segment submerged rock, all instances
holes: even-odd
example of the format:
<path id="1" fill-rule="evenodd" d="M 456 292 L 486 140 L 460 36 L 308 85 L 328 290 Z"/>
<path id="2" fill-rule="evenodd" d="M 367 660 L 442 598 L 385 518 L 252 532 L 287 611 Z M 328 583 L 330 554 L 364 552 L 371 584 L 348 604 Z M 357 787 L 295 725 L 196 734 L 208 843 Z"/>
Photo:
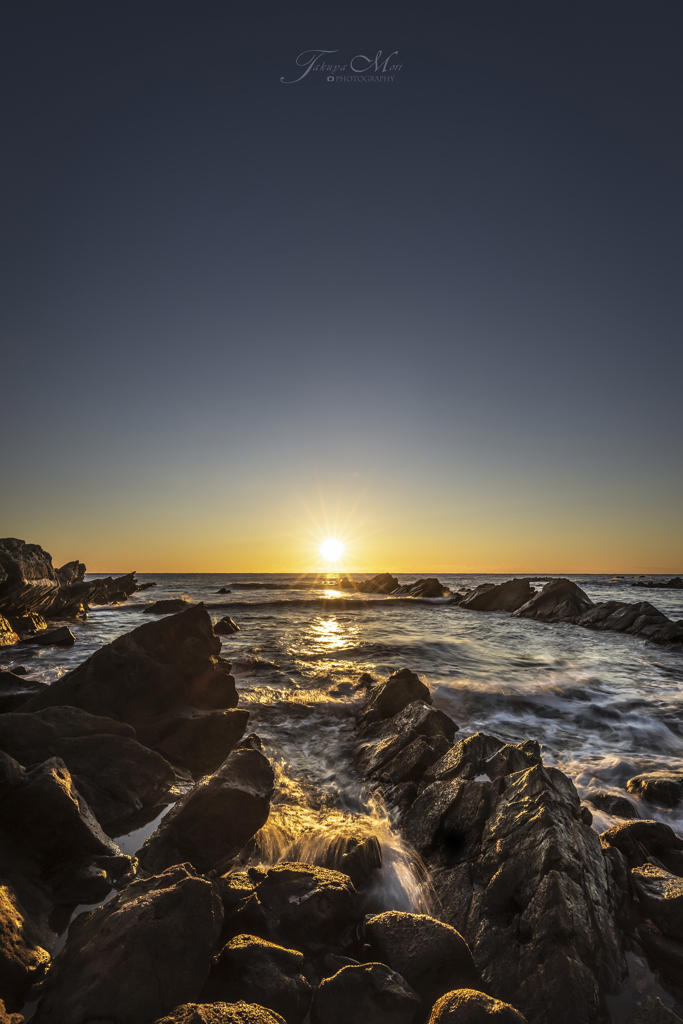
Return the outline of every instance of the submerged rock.
<path id="1" fill-rule="evenodd" d="M 228 635 L 240 630 L 240 627 L 236 624 L 232 618 L 227 616 L 215 623 L 213 628 L 215 633 L 218 635 Z"/>
<path id="2" fill-rule="evenodd" d="M 238 1002 L 257 1003 L 282 1015 L 289 1024 L 300 1024 L 308 1012 L 313 994 L 311 987 L 304 974 L 304 956 L 299 951 L 283 947 L 251 935 L 239 935 L 228 942 L 214 959 L 210 978 L 207 987 L 213 1001 Z"/>
<path id="3" fill-rule="evenodd" d="M 338 972 L 322 981 L 315 995 L 311 1013 L 311 1024 L 395 1024 L 412 1024 L 421 1005 L 420 997 L 400 975 L 382 963 L 343 966 Z"/>
<path id="4" fill-rule="evenodd" d="M 148 613 L 165 615 L 182 611 L 190 606 L 190 602 L 183 599 L 164 599 L 155 602 L 145 608 L 143 612 Z"/>
<path id="5" fill-rule="evenodd" d="M 225 868 L 267 820 L 274 786 L 274 773 L 268 759 L 257 750 L 240 749 L 232 752 L 218 771 L 195 785 L 166 816 L 159 827 L 145 843 L 137 855 L 144 871 L 157 873 L 173 865 L 187 862 L 202 873 Z"/>
<path id="6" fill-rule="evenodd" d="M 14 889 L 8 882 L 0 880 L 0 998 L 9 1006 L 14 1007 L 18 1005 L 27 989 L 44 975 L 50 964 L 50 957 L 48 952 L 40 946 L 30 921 Z"/>
<path id="7" fill-rule="evenodd" d="M 212 949 L 219 935 L 222 921 L 222 906 L 214 885 L 209 880 L 195 876 L 187 865 L 178 865 L 156 877 L 132 882 L 107 904 L 77 918 L 71 926 L 65 947 L 55 960 L 46 980 L 43 996 L 33 1019 L 34 1024 L 85 1024 L 92 1021 L 115 1019 L 130 1024 L 150 1024 L 184 1002 L 197 998 L 208 974 Z"/>
<path id="8" fill-rule="evenodd" d="M 76 638 L 68 627 L 64 626 L 54 629 L 36 633 L 20 641 L 21 644 L 36 644 L 42 646 L 71 646 L 76 642 Z"/>
<path id="9" fill-rule="evenodd" d="M 548 583 L 525 604 L 518 608 L 513 614 L 518 617 L 529 618 L 544 622 L 575 622 L 583 614 L 594 607 L 593 603 L 578 585 L 567 579 L 559 578 Z"/>
<path id="10" fill-rule="evenodd" d="M 526 1018 L 510 1005 L 476 990 L 462 988 L 447 994 L 440 998 L 433 1008 L 428 1024 L 526 1024 Z"/>

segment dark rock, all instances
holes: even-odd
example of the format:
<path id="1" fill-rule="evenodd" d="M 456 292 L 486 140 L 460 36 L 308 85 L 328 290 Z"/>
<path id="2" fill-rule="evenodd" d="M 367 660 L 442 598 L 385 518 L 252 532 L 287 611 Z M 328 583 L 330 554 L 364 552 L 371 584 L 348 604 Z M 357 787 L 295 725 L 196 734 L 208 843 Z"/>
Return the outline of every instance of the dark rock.
<path id="1" fill-rule="evenodd" d="M 580 626 L 597 630 L 615 631 L 635 635 L 658 642 L 683 641 L 683 631 L 679 623 L 673 622 L 648 602 L 631 603 L 614 601 L 608 601 L 597 605 L 580 615 L 576 622 Z"/>
<path id="2" fill-rule="evenodd" d="M 376 836 L 372 835 L 361 839 L 348 839 L 338 865 L 340 872 L 349 876 L 355 888 L 359 889 L 368 884 L 375 871 L 382 867 L 382 856 L 380 844 Z"/>
<path id="3" fill-rule="evenodd" d="M 667 824 L 650 820 L 638 820 L 621 824 L 600 834 L 600 841 L 603 849 L 614 848 L 622 853 L 629 868 L 638 867 L 654 857 L 670 870 L 679 874 L 683 873 L 674 867 L 680 857 L 680 867 L 683 869 L 683 839 L 679 838 Z"/>
<path id="4" fill-rule="evenodd" d="M 683 579 L 680 577 L 673 577 L 666 582 L 654 581 L 638 581 L 631 584 L 632 586 L 637 587 L 653 589 L 683 589 Z"/>
<path id="5" fill-rule="evenodd" d="M 519 745 L 510 745 L 488 734 L 477 733 L 457 743 L 438 761 L 426 771 L 423 781 L 423 788 L 435 781 L 444 782 L 459 779 L 489 782 L 520 771 L 542 764 L 539 745 L 531 740 Z"/>
<path id="6" fill-rule="evenodd" d="M 390 911 L 371 918 L 366 922 L 366 939 L 370 947 L 368 957 L 386 964 L 403 977 L 428 1005 L 453 988 L 479 987 L 481 980 L 466 941 L 453 927 L 426 915 Z"/>
<path id="7" fill-rule="evenodd" d="M 1 615 L 0 616 L 0 647 L 12 646 L 19 641 L 19 636 L 12 628 L 8 620 Z"/>
<path id="8" fill-rule="evenodd" d="M 631 801 L 617 794 L 601 791 L 591 791 L 586 795 L 586 799 L 592 806 L 609 814 L 623 818 L 634 819 L 638 818 L 637 810 Z"/>
<path id="9" fill-rule="evenodd" d="M 0 823 L 6 843 L 18 861 L 23 860 L 25 873 L 57 902 L 95 902 L 109 892 L 113 880 L 121 876 L 130 866 L 130 858 L 124 856 L 114 842 L 104 834 L 87 804 L 78 792 L 64 763 L 58 758 L 52 758 L 27 770 L 7 754 L 0 752 Z"/>
<path id="10" fill-rule="evenodd" d="M 188 706 L 207 709 L 232 708 L 238 703 L 234 679 L 229 673 L 230 665 L 216 658 L 220 651 L 220 640 L 214 635 L 209 615 L 201 605 L 195 605 L 176 615 L 145 624 L 102 647 L 76 668 L 51 684 L 47 690 L 28 701 L 22 710 L 33 711 L 54 705 L 76 706 L 93 713 L 133 724 L 142 743 L 157 736 L 161 727 Z"/>
<path id="11" fill-rule="evenodd" d="M 0 672 L 0 714 L 14 711 L 22 706 L 32 697 L 41 692 L 49 685 L 35 681 L 29 680 L 9 672 Z"/>
<path id="12" fill-rule="evenodd" d="M 214 624 L 213 628 L 215 633 L 218 635 L 228 635 L 236 632 L 240 630 L 240 627 L 230 617 L 226 616 L 218 622 Z"/>
<path id="13" fill-rule="evenodd" d="M 683 798 L 683 773 L 677 772 L 654 771 L 636 776 L 628 780 L 626 784 L 627 790 L 656 805 L 671 808 L 677 806 Z"/>
<path id="14" fill-rule="evenodd" d="M 160 754 L 151 751 L 137 742 L 132 726 L 109 719 L 93 716 L 75 707 L 55 707 L 32 713 L 4 714 L 0 716 L 0 747 L 23 765 L 31 765 L 53 757 L 61 757 L 69 771 L 80 795 L 84 797 L 100 823 L 104 824 L 121 819 L 144 807 L 158 804 L 175 780 L 173 770 Z"/>
<path id="15" fill-rule="evenodd" d="M 449 588 L 444 585 L 436 578 L 422 578 L 411 584 L 400 586 L 392 592 L 392 596 L 396 597 L 401 596 L 410 596 L 420 598 L 440 598 L 448 596 L 451 592 Z"/>
<path id="16" fill-rule="evenodd" d="M 34 633 L 47 628 L 47 624 L 44 617 L 34 612 L 22 616 L 10 617 L 9 622 L 12 629 L 18 633 Z"/>
<path id="17" fill-rule="evenodd" d="M 68 627 L 64 626 L 55 629 L 43 632 L 37 633 L 20 641 L 21 644 L 35 644 L 43 646 L 68 646 L 72 645 L 76 642 L 76 638 Z"/>
<path id="18" fill-rule="evenodd" d="M 178 865 L 156 877 L 132 882 L 107 904 L 77 918 L 71 927 L 66 945 L 54 962 L 46 980 L 43 996 L 33 1019 L 34 1024 L 78 1024 L 110 1018 L 114 1009 L 116 1020 L 130 1024 L 149 1024 L 183 1003 L 198 996 L 209 972 L 211 951 L 219 935 L 222 921 L 222 906 L 214 885 L 206 879 L 198 877 L 185 865 Z"/>
<path id="19" fill-rule="evenodd" d="M 638 936 L 646 952 L 650 965 L 653 969 L 662 973 L 676 988 L 680 988 L 681 979 L 683 975 L 683 943 L 662 935 L 659 931 L 655 931 L 647 928 L 640 928 Z"/>
<path id="20" fill-rule="evenodd" d="M 434 1005 L 428 1024 L 526 1024 L 526 1018 L 510 1005 L 476 990 L 463 988 L 446 994 Z"/>
<path id="21" fill-rule="evenodd" d="M 664 935 L 683 942 L 683 879 L 663 869 L 648 863 L 631 870 L 631 877 L 643 914 L 651 919 Z"/>
<path id="22" fill-rule="evenodd" d="M 458 726 L 444 713 L 426 704 L 421 700 L 413 701 L 397 714 L 366 729 L 366 735 L 371 738 L 361 745 L 354 756 L 355 764 L 365 773 L 371 775 L 378 772 L 418 737 L 428 740 L 441 739 L 449 748 Z M 441 755 L 437 755 L 430 763 L 438 759 Z"/>
<path id="23" fill-rule="evenodd" d="M 254 894 L 237 916 L 236 923 L 243 930 L 256 930 L 275 941 L 293 943 L 303 950 L 319 951 L 323 949 L 342 951 L 349 945 L 355 929 L 362 917 L 362 912 L 357 894 L 349 877 L 337 871 L 312 865 L 293 862 L 283 862 L 272 867 L 257 882 Z"/>
<path id="24" fill-rule="evenodd" d="M 372 593 L 391 594 L 400 587 L 397 578 L 388 573 L 383 573 L 375 576 L 369 580 L 354 583 L 355 589 L 362 593 Z"/>
<path id="25" fill-rule="evenodd" d="M 24 676 L 28 674 L 28 670 L 25 666 L 21 665 L 13 666 L 8 670 L 14 675 L 17 676 Z"/>
<path id="26" fill-rule="evenodd" d="M 376 684 L 376 681 L 372 675 L 364 671 L 359 677 L 354 688 L 357 690 L 368 689 L 372 687 Z"/>
<path id="27" fill-rule="evenodd" d="M 368 963 L 355 966 L 345 966 L 331 977 L 324 979 L 315 994 L 311 1015 L 311 1024 L 387 1024 L 412 1024 L 421 1005 L 420 998 L 400 975 L 381 963 Z"/>
<path id="28" fill-rule="evenodd" d="M 288 949 L 252 935 L 239 935 L 228 942 L 214 959 L 210 978 L 207 987 L 213 1001 L 235 1002 L 240 1000 L 261 1005 L 282 1015 L 289 1024 L 301 1024 L 309 1009 L 313 993 L 310 985 L 304 974 L 304 956 L 299 951 Z"/>
<path id="29" fill-rule="evenodd" d="M 145 582 L 137 585 L 137 592 L 138 592 L 157 587 L 159 585 L 155 582 Z"/>
<path id="30" fill-rule="evenodd" d="M 89 588 L 86 597 L 88 602 L 97 605 L 106 605 L 122 603 L 140 589 L 135 579 L 135 571 L 115 578 L 110 577 L 94 580 L 86 584 L 80 585 Z M 79 593 L 78 589 L 74 588 L 76 596 Z"/>
<path id="31" fill-rule="evenodd" d="M 256 1004 L 249 1004 L 242 1001 L 237 1003 L 218 1002 L 206 1004 L 189 1003 L 175 1008 L 171 1015 L 159 1020 L 154 1024 L 286 1024 L 285 1020 L 279 1015 Z"/>
<path id="32" fill-rule="evenodd" d="M 593 607 L 593 603 L 583 591 L 577 585 L 568 579 L 560 578 L 547 583 L 537 594 L 513 613 L 517 617 L 530 618 L 545 622 L 575 622 L 580 616 Z"/>
<path id="33" fill-rule="evenodd" d="M 245 732 L 250 712 L 235 709 L 176 720 L 166 725 L 153 745 L 156 750 L 172 763 L 185 767 L 195 775 L 204 775 L 216 771 L 235 747 Z"/>
<path id="34" fill-rule="evenodd" d="M 375 686 L 369 691 L 367 700 L 358 718 L 359 727 L 362 730 L 375 723 L 394 716 L 401 711 L 410 703 L 418 700 L 431 705 L 432 699 L 428 688 L 413 672 L 405 668 L 396 672 L 386 681 Z"/>
<path id="35" fill-rule="evenodd" d="M 183 599 L 166 599 L 157 601 L 145 608 L 143 612 L 148 613 L 165 615 L 182 611 L 190 606 L 191 603 Z"/>
<path id="36" fill-rule="evenodd" d="M 55 570 L 56 576 L 61 586 L 65 586 L 83 582 L 86 570 L 85 564 L 77 560 L 74 560 Z"/>
<path id="37" fill-rule="evenodd" d="M 0 609 L 4 614 L 15 615 L 23 615 L 30 611 L 44 611 L 50 608 L 59 586 L 59 582 L 52 564 L 51 556 L 38 545 L 27 544 L 22 540 L 11 538 L 0 539 Z"/>
<path id="38" fill-rule="evenodd" d="M 657 997 L 648 997 L 628 1018 L 625 1024 L 682 1024 L 681 1018 L 668 1007 Z"/>
<path id="39" fill-rule="evenodd" d="M 513 612 L 520 608 L 533 599 L 536 593 L 527 579 L 513 579 L 497 585 L 489 584 L 483 584 L 469 592 L 459 603 L 461 607 L 479 611 L 494 611 Z"/>
<path id="40" fill-rule="evenodd" d="M 44 975 L 50 964 L 50 955 L 40 944 L 29 919 L 13 887 L 5 881 L 0 881 L 0 997 L 8 1006 L 17 1006 L 27 989 Z"/>
<path id="41" fill-rule="evenodd" d="M 145 843 L 137 855 L 144 871 L 154 873 L 176 864 L 187 862 L 203 873 L 224 868 L 267 821 L 274 784 L 274 774 L 269 761 L 259 751 L 242 749 L 233 752 L 217 772 L 195 785 L 166 816 L 157 830 Z"/>
<path id="42" fill-rule="evenodd" d="M 232 592 L 230 589 L 223 587 L 216 592 L 219 594 L 228 594 Z"/>

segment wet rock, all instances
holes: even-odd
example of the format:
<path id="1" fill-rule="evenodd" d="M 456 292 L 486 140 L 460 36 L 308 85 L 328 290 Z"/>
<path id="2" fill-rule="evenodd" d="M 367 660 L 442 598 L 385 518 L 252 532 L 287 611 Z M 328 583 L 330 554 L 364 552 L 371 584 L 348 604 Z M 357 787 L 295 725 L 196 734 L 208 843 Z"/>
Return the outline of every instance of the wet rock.
<path id="1" fill-rule="evenodd" d="M 225 587 L 221 587 L 217 592 L 219 594 L 228 594 L 232 592 L 231 590 Z"/>
<path id="2" fill-rule="evenodd" d="M 618 794 L 601 791 L 590 791 L 586 796 L 586 800 L 594 807 L 600 810 L 604 811 L 608 814 L 624 818 L 634 819 L 638 818 L 637 810 L 632 802 Z"/>
<path id="3" fill-rule="evenodd" d="M 40 946 L 30 921 L 13 887 L 6 881 L 0 879 L 0 998 L 9 1006 L 16 1007 L 27 989 L 44 975 L 50 964 L 50 957 L 48 952 Z"/>
<path id="4" fill-rule="evenodd" d="M 578 585 L 567 579 L 559 578 L 547 583 L 537 594 L 513 613 L 517 617 L 530 618 L 545 622 L 575 622 L 583 614 L 593 607 L 593 603 Z"/>
<path id="5" fill-rule="evenodd" d="M 0 647 L 5 647 L 15 645 L 19 640 L 19 636 L 12 628 L 8 620 L 1 615 L 0 616 Z"/>
<path id="6" fill-rule="evenodd" d="M 423 788 L 435 781 L 444 782 L 458 779 L 490 782 L 508 775 L 542 764 L 539 744 L 532 740 L 518 745 L 506 744 L 496 737 L 482 733 L 477 733 L 454 745 L 442 758 L 426 771 L 423 781 Z"/>
<path id="7" fill-rule="evenodd" d="M 145 613 L 165 615 L 182 611 L 190 606 L 190 602 L 183 599 L 163 599 L 155 602 L 144 609 Z"/>
<path id="8" fill-rule="evenodd" d="M 231 617 L 226 616 L 216 623 L 215 623 L 213 628 L 215 633 L 218 635 L 228 635 L 236 632 L 240 630 L 240 628 Z"/>
<path id="9" fill-rule="evenodd" d="M 526 1024 L 526 1018 L 510 1005 L 476 990 L 462 988 L 444 995 L 434 1006 L 428 1024 Z"/>
<path id="10" fill-rule="evenodd" d="M 93 902 L 102 898 L 109 892 L 112 882 L 130 868 L 130 858 L 124 856 L 114 842 L 104 834 L 87 804 L 78 792 L 64 763 L 58 758 L 52 758 L 27 770 L 7 754 L 0 752 L 0 824 L 6 842 L 16 860 L 23 863 L 25 873 L 57 902 Z"/>
<path id="11" fill-rule="evenodd" d="M 362 917 L 360 902 L 350 878 L 338 871 L 298 862 L 283 862 L 269 869 L 265 875 L 257 880 L 254 894 L 235 918 L 237 927 L 262 934 L 274 941 L 294 943 L 299 948 L 318 952 L 324 949 L 343 952 L 350 943 L 356 927 Z"/>
<path id="12" fill-rule="evenodd" d="M 209 615 L 201 605 L 195 605 L 178 614 L 145 624 L 102 647 L 76 668 L 52 683 L 48 689 L 30 700 L 22 710 L 33 711 L 54 705 L 79 707 L 90 713 L 128 722 L 135 727 L 140 741 L 147 744 L 147 733 L 154 737 L 163 723 L 175 718 L 182 709 L 189 707 L 212 709 L 233 708 L 237 702 L 234 678 L 229 674 L 230 665 L 216 657 L 220 652 L 220 640 L 214 635 Z"/>
<path id="13" fill-rule="evenodd" d="M 37 633 L 19 641 L 22 644 L 36 644 L 42 646 L 68 646 L 72 645 L 76 642 L 76 638 L 68 627 L 63 626 L 55 629 Z"/>
<path id="14" fill-rule="evenodd" d="M 655 771 L 638 775 L 628 780 L 626 786 L 628 791 L 637 795 L 655 805 L 672 808 L 678 805 L 683 797 L 683 773 L 678 772 Z"/>
<path id="15" fill-rule="evenodd" d="M 484 584 L 470 591 L 459 603 L 461 607 L 479 611 L 494 611 L 513 612 L 525 605 L 534 598 L 536 592 L 527 579 L 513 579 L 500 584 Z"/>
<path id="16" fill-rule="evenodd" d="M 625 1024 L 681 1024 L 681 1018 L 668 1007 L 657 997 L 648 997 L 628 1018 Z"/>
<path id="17" fill-rule="evenodd" d="M 23 765 L 37 764 L 51 757 L 60 757 L 69 771 L 80 795 L 84 797 L 99 822 L 104 824 L 118 820 L 160 801 L 174 782 L 173 770 L 160 754 L 151 751 L 137 742 L 132 726 L 109 719 L 93 716 L 77 708 L 55 707 L 32 713 L 5 714 L 0 716 L 0 747 Z"/>
<path id="18" fill-rule="evenodd" d="M 23 665 L 10 666 L 9 672 L 16 676 L 23 676 L 28 675 L 28 669 Z"/>
<path id="19" fill-rule="evenodd" d="M 436 578 L 422 578 L 411 584 L 400 586 L 392 592 L 392 596 L 396 597 L 403 596 L 409 596 L 421 598 L 440 598 L 448 596 L 451 592 L 449 588 L 444 585 Z"/>
<path id="20" fill-rule="evenodd" d="M 0 714 L 14 711 L 22 706 L 32 697 L 41 692 L 49 685 L 35 681 L 26 679 L 11 672 L 0 672 Z"/>
<path id="21" fill-rule="evenodd" d="M 156 832 L 148 839 L 139 852 L 139 861 L 145 872 L 156 873 L 174 864 L 187 862 L 203 873 L 224 868 L 267 821 L 274 784 L 274 773 L 269 761 L 259 751 L 242 749 L 232 752 L 218 771 L 196 784 L 165 817 Z"/>
<path id="22" fill-rule="evenodd" d="M 365 733 L 367 740 L 359 747 L 354 759 L 360 770 L 367 774 L 375 773 L 391 760 L 410 743 L 419 737 L 430 739 L 440 738 L 446 741 L 449 747 L 458 728 L 450 717 L 420 700 L 416 700 L 409 703 L 397 714 L 367 727 Z"/>
<path id="23" fill-rule="evenodd" d="M 683 874 L 683 839 L 679 838 L 667 824 L 661 822 L 648 820 L 638 820 L 620 825 L 605 831 L 599 836 L 603 849 L 616 848 L 623 855 L 629 868 L 636 868 L 654 857 L 667 868 L 677 874 Z"/>
<path id="24" fill-rule="evenodd" d="M 403 977 L 428 1005 L 453 988 L 476 987 L 482 982 L 467 943 L 453 927 L 426 915 L 390 911 L 371 918 L 366 922 L 366 939 L 370 947 L 368 957 L 386 964 Z"/>
<path id="25" fill-rule="evenodd" d="M 155 582 L 145 582 L 137 585 L 137 590 L 138 592 L 157 587 L 159 585 Z"/>
<path id="26" fill-rule="evenodd" d="M 132 1024 L 150 1024 L 184 1002 L 198 997 L 209 971 L 212 948 L 219 936 L 222 920 L 222 906 L 214 885 L 206 879 L 198 877 L 185 865 L 179 865 L 155 877 L 132 882 L 107 904 L 77 918 L 71 926 L 65 947 L 55 960 L 46 980 L 43 996 L 33 1019 L 34 1024 L 76 1024 L 109 1019 L 114 1007 L 116 1020 Z"/>
<path id="27" fill-rule="evenodd" d="M 359 889 L 368 884 L 374 872 L 382 867 L 382 856 L 380 844 L 376 836 L 372 835 L 361 839 L 349 839 L 345 847 L 345 851 L 340 858 L 339 869 L 342 873 L 349 876 L 355 888 Z"/>
<path id="28" fill-rule="evenodd" d="M 29 613 L 22 616 L 9 617 L 9 622 L 12 629 L 19 634 L 34 633 L 47 628 L 47 624 L 44 618 L 40 615 L 36 613 Z"/>
<path id="29" fill-rule="evenodd" d="M 368 963 L 355 966 L 345 966 L 331 977 L 324 979 L 315 994 L 311 1015 L 311 1024 L 404 1024 L 412 1024 L 421 1005 L 420 998 L 400 975 L 381 963 Z"/>
<path id="30" fill-rule="evenodd" d="M 235 1003 L 218 1002 L 207 1004 L 189 1003 L 178 1007 L 170 1014 L 154 1024 L 288 1024 L 281 1016 L 257 1004 L 249 1004 L 243 1001 Z"/>
<path id="31" fill-rule="evenodd" d="M 375 678 L 370 674 L 364 671 L 359 677 L 355 685 L 355 689 L 358 690 L 368 689 L 374 686 L 376 682 Z"/>
<path id="32" fill-rule="evenodd" d="M 217 770 L 235 747 L 245 732 L 250 712 L 235 709 L 175 720 L 165 726 L 152 746 L 171 763 L 185 767 L 195 775 L 205 775 Z"/>
<path id="33" fill-rule="evenodd" d="M 309 1009 L 313 993 L 310 985 L 304 974 L 304 955 L 296 950 L 288 949 L 252 935 L 239 935 L 228 942 L 214 959 L 210 978 L 205 991 L 212 1001 L 236 1002 L 241 1000 L 248 1003 L 257 1003 L 282 1015 L 289 1024 L 301 1024 Z"/>
<path id="34" fill-rule="evenodd" d="M 664 935 L 683 942 L 683 879 L 663 869 L 648 863 L 631 870 L 631 877 L 643 914 L 651 919 Z"/>
<path id="35" fill-rule="evenodd" d="M 358 718 L 359 729 L 363 732 L 368 726 L 392 717 L 397 714 L 413 701 L 420 701 L 431 706 L 432 700 L 428 687 L 409 669 L 405 668 L 396 672 L 384 682 L 375 686 L 369 691 L 367 700 Z"/>

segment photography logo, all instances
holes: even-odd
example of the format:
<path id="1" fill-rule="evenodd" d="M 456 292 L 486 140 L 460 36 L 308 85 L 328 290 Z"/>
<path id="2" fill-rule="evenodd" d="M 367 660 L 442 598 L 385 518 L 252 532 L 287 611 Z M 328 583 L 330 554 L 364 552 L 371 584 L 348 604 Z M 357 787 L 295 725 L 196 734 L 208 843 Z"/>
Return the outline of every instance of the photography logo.
<path id="1" fill-rule="evenodd" d="M 402 63 L 398 62 L 398 49 L 384 57 L 381 49 L 372 57 L 362 54 L 357 54 L 344 63 L 334 63 L 330 55 L 339 53 L 338 50 L 315 49 L 303 51 L 296 59 L 297 77 L 292 78 L 280 77 L 280 82 L 284 84 L 294 84 L 300 82 L 310 74 L 322 73 L 326 81 L 335 83 L 348 82 L 393 82 L 397 74 L 402 68 Z"/>

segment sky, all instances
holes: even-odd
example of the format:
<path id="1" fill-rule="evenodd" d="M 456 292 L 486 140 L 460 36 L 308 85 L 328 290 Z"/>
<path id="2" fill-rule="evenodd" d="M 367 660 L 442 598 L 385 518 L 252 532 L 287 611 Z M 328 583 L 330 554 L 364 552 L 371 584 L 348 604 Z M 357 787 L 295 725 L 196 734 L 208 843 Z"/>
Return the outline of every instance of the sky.
<path id="1" fill-rule="evenodd" d="M 76 557 L 101 572 L 297 572 L 321 567 L 320 542 L 334 536 L 346 543 L 344 569 L 374 572 L 682 572 L 683 564 L 681 423 L 683 175 L 683 11 L 674 2 L 488 2 L 338 4 L 238 2 L 28 3 L 4 4 L 1 18 L 0 325 L 1 364 L 0 533 L 43 545 L 58 565 Z"/>

